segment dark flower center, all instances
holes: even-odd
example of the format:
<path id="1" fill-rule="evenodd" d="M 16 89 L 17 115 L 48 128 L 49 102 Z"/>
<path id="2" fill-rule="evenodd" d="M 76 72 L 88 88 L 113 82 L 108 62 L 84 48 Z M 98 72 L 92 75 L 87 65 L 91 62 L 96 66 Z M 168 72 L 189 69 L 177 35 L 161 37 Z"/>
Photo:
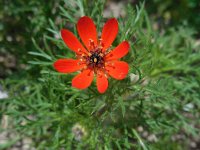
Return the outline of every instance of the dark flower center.
<path id="1" fill-rule="evenodd" d="M 87 63 L 89 67 L 93 68 L 98 67 L 99 68 L 104 66 L 104 61 L 103 52 L 102 54 L 101 50 L 97 49 L 93 51 L 92 50 L 90 56 L 88 56 Z"/>
<path id="2" fill-rule="evenodd" d="M 90 62 L 93 63 L 98 64 L 102 58 L 98 53 L 93 53 L 90 57 Z"/>

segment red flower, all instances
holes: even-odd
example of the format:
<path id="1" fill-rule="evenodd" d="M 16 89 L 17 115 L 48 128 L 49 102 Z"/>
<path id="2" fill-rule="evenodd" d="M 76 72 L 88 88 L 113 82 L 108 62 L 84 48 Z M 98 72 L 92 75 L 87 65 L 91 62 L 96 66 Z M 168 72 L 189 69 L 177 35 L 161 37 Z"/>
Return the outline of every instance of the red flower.
<path id="1" fill-rule="evenodd" d="M 90 86 L 93 80 L 94 76 L 96 76 L 97 89 L 100 93 L 104 93 L 108 86 L 108 77 L 110 76 L 118 80 L 124 79 L 128 73 L 129 67 L 127 63 L 123 61 L 117 60 L 128 54 L 129 44 L 127 41 L 124 41 L 111 51 L 109 49 L 116 36 L 118 32 L 118 21 L 114 18 L 108 20 L 104 26 L 101 37 L 98 41 L 97 37 L 97 33 L 95 25 L 91 18 L 85 16 L 80 18 L 77 24 L 78 33 L 81 39 L 85 46 L 85 48 L 74 35 L 73 33 L 68 30 L 64 29 L 61 30 L 61 34 L 62 38 L 65 43 L 70 49 L 76 53 L 76 59 L 59 59 L 54 63 L 54 67 L 58 72 L 65 73 L 70 73 L 81 70 L 81 73 L 74 77 L 72 81 L 72 86 L 80 89 L 84 89 Z"/>

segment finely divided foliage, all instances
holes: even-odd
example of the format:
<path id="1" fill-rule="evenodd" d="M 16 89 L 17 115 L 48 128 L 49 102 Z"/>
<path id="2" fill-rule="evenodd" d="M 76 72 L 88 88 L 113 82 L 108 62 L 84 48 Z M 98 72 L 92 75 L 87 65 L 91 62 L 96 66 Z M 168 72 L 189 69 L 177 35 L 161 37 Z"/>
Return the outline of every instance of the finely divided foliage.
<path id="1" fill-rule="evenodd" d="M 193 36 L 195 31 L 183 26 L 166 30 L 163 34 L 153 29 L 154 24 L 150 21 L 143 4 L 135 8 L 127 4 L 125 10 L 127 15 L 117 18 L 119 27 L 118 36 L 114 35 L 109 38 L 108 32 L 99 36 L 103 40 L 97 40 L 97 33 L 108 30 L 105 24 L 116 24 L 116 19 L 103 18 L 103 13 L 105 1 L 99 0 L 95 1 L 79 0 L 65 0 L 65 5 L 59 6 L 61 14 L 62 20 L 59 25 L 56 25 L 54 20 L 49 19 L 49 34 L 44 35 L 42 44 L 38 40 L 33 38 L 34 50 L 27 52 L 33 57 L 29 62 L 29 68 L 23 71 L 27 73 L 26 78 L 17 77 L 20 79 L 15 78 L 1 82 L 5 89 L 9 90 L 9 97 L 5 100 L 0 101 L 0 110 L 1 116 L 9 116 L 7 120 L 8 124 L 7 128 L 0 128 L 2 130 L 12 131 L 13 137 L 8 143 L 0 147 L 6 149 L 21 139 L 28 137 L 32 139 L 32 146 L 38 149 L 107 149 L 160 149 L 164 148 L 172 150 L 178 150 L 187 149 L 187 142 L 191 142 L 189 137 L 196 137 L 199 133 L 196 127 L 199 123 L 200 99 L 199 91 L 200 75 L 200 70 L 199 66 L 200 58 L 199 46 L 195 42 Z M 116 60 L 120 58 L 120 62 L 127 62 L 129 69 L 128 75 L 126 70 L 122 80 L 115 80 L 107 77 L 115 77 L 116 73 L 104 72 L 101 68 L 106 66 L 105 62 L 108 60 Z M 97 76 L 97 91 L 91 76 L 85 81 L 77 79 L 83 72 L 74 78 L 74 71 L 81 70 L 86 66 Z M 91 27 L 88 30 L 86 25 L 82 26 L 86 22 L 82 19 L 81 26 L 77 25 L 78 33 L 75 27 L 77 22 L 80 23 L 79 18 L 89 20 L 92 18 L 96 28 L 94 32 L 94 25 L 86 23 Z M 185 134 L 180 141 L 173 138 L 180 133 Z M 58 72 L 71 73 L 66 75 Z M 107 80 L 109 80 L 109 85 L 107 89 Z M 86 70 L 86 74 L 91 73 L 90 71 Z M 84 44 L 79 44 L 81 40 Z M 116 66 L 120 67 L 121 63 Z M 129 41 L 129 43 L 121 41 Z M 113 51 L 109 51 L 108 47 Z M 83 58 L 83 62 L 79 61 Z M 91 83 L 87 83 L 89 79 Z"/>

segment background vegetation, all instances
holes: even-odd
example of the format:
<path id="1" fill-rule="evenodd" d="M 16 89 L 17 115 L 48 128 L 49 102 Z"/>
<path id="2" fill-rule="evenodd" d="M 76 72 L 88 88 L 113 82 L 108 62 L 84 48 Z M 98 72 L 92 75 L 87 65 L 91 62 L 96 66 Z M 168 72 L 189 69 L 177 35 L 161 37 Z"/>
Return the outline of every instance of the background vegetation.
<path id="1" fill-rule="evenodd" d="M 145 2 L 135 0 L 129 1 L 107 1 L 71 0 L 43 1 L 35 1 L 7 0 L 0 2 L 0 42 L 0 92 L 7 92 L 8 96 L 0 100 L 0 115 L 1 119 L 0 136 L 0 149 L 71 149 L 149 149 L 178 150 L 199 149 L 200 125 L 200 54 L 199 28 L 200 24 L 200 4 L 198 0 L 180 0 L 176 2 L 172 0 L 165 1 L 153 0 Z M 127 39 L 131 45 L 130 53 L 123 59 L 129 63 L 131 69 L 127 78 L 121 81 L 109 80 L 110 85 L 108 91 L 103 95 L 98 93 L 94 85 L 86 90 L 80 91 L 71 87 L 71 80 L 74 75 L 61 75 L 53 70 L 52 63 L 60 57 L 73 57 L 73 53 L 65 46 L 59 35 L 60 29 L 67 28 L 76 33 L 75 25 L 78 19 L 84 15 L 91 16 L 97 25 L 99 32 L 107 19 L 114 16 L 119 20 L 119 33 L 113 45 L 115 46 L 121 41 Z"/>

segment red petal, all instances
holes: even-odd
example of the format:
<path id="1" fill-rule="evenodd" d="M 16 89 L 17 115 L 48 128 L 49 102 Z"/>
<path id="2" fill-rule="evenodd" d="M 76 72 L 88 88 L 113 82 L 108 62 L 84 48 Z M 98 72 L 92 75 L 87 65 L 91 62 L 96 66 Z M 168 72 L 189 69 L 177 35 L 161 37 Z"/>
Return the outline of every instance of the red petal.
<path id="1" fill-rule="evenodd" d="M 60 59 L 58 60 L 53 64 L 55 69 L 59 72 L 64 73 L 69 73 L 74 72 L 83 68 L 84 66 L 85 65 L 81 65 L 77 64 L 79 63 L 79 60 L 69 59 Z"/>
<path id="2" fill-rule="evenodd" d="M 76 53 L 81 53 L 77 50 L 81 49 L 83 52 L 87 52 L 85 48 L 83 46 L 75 36 L 73 33 L 68 30 L 64 29 L 61 30 L 61 35 L 63 40 L 68 47 Z"/>
<path id="3" fill-rule="evenodd" d="M 110 47 L 112 43 L 116 37 L 118 32 L 118 23 L 116 19 L 114 18 L 110 19 L 105 23 L 105 24 L 103 28 L 102 34 L 101 37 L 103 45 L 103 50 L 105 50 Z"/>
<path id="4" fill-rule="evenodd" d="M 94 77 L 94 72 L 89 69 L 85 70 L 81 73 L 74 77 L 72 81 L 72 86 L 79 89 L 84 89 L 90 86 Z"/>
<path id="5" fill-rule="evenodd" d="M 81 17 L 78 22 L 77 25 L 77 29 L 80 37 L 83 42 L 89 51 L 90 47 L 90 42 L 88 41 L 93 40 L 95 45 L 97 44 L 97 33 L 95 25 L 92 19 L 86 16 L 82 17 Z"/>
<path id="6" fill-rule="evenodd" d="M 106 56 L 106 60 L 115 60 L 123 57 L 128 53 L 129 47 L 129 43 L 126 41 L 124 41 L 120 44 L 112 51 Z"/>
<path id="7" fill-rule="evenodd" d="M 107 78 L 104 73 L 100 72 L 98 72 L 97 77 L 97 88 L 99 92 L 99 93 L 103 93 L 107 90 L 108 86 L 108 82 Z"/>
<path id="8" fill-rule="evenodd" d="M 106 68 L 108 72 L 109 75 L 114 78 L 120 80 L 125 78 L 128 73 L 129 67 L 127 63 L 122 61 L 115 61 L 111 62 L 107 64 L 106 63 Z"/>

